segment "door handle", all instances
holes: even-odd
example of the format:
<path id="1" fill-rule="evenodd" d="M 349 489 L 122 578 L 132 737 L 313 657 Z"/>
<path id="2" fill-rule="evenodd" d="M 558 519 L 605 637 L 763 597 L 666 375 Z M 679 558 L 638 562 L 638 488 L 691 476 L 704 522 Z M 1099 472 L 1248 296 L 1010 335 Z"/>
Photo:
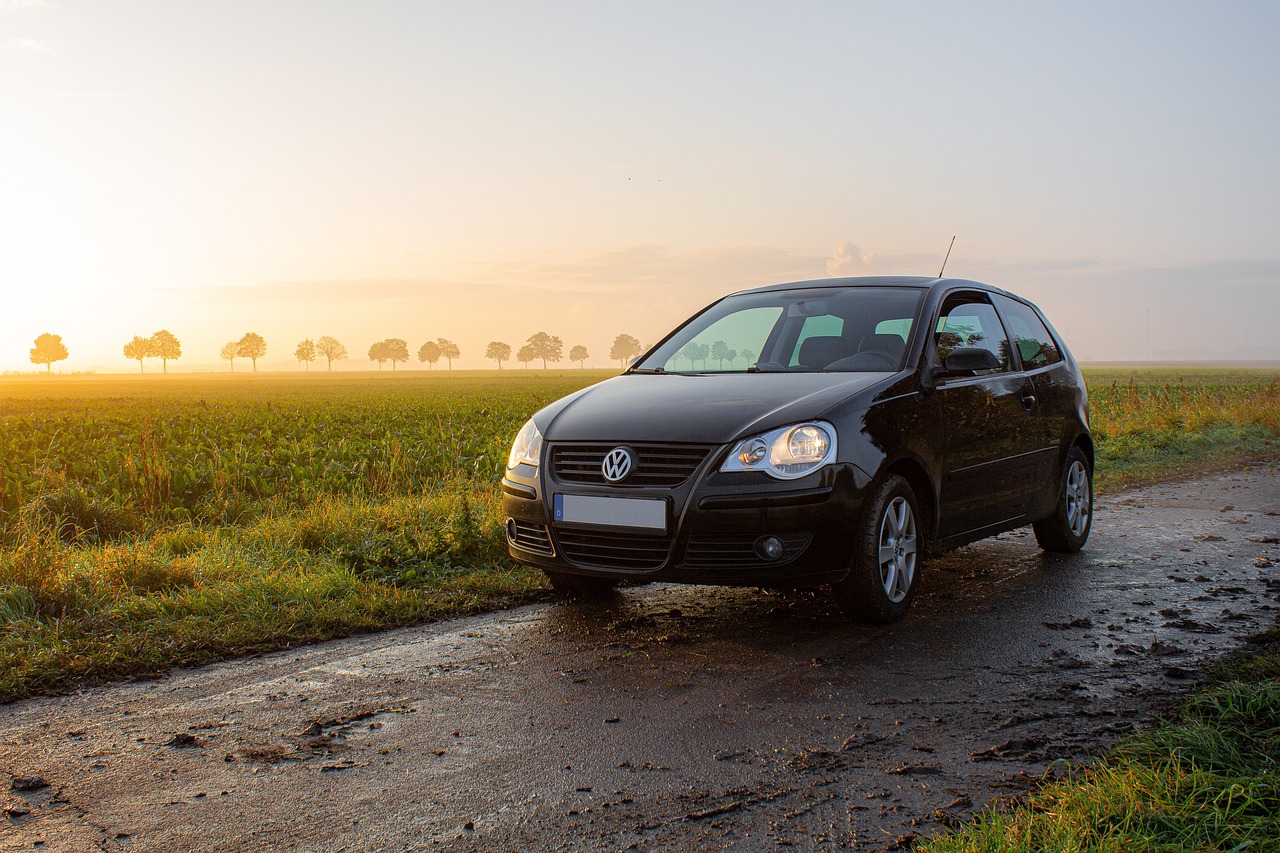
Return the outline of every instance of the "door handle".
<path id="1" fill-rule="evenodd" d="M 1034 409 L 1036 401 L 1036 396 L 1031 391 L 1024 391 L 1022 397 L 1020 398 L 1023 406 L 1026 411 L 1030 412 Z"/>

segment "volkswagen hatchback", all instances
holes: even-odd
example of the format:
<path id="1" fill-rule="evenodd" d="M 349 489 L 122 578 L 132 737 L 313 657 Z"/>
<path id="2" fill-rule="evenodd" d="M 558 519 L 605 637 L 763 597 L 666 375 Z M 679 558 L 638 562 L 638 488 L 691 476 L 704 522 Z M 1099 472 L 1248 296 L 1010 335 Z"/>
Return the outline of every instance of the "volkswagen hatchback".
<path id="1" fill-rule="evenodd" d="M 1078 551 L 1091 531 L 1094 445 L 1089 432 L 1085 382 L 1067 347 L 1036 306 L 1004 290 L 967 280 L 885 277 L 830 279 L 782 284 L 730 294 L 691 318 L 616 377 L 568 396 L 535 413 L 515 438 L 502 484 L 508 546 L 513 559 L 543 569 L 556 591 L 578 595 L 601 594 L 623 580 L 794 587 L 829 585 L 842 611 L 860 621 L 889 622 L 905 615 L 920 585 L 922 556 L 1030 524 L 1042 549 Z"/>

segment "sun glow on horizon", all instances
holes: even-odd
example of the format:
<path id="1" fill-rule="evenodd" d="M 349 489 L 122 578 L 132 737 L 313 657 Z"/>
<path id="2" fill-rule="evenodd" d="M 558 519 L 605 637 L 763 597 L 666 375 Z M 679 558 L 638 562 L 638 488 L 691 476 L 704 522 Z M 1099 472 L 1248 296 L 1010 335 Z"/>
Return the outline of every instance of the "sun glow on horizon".
<path id="1" fill-rule="evenodd" d="M 726 18 L 722 8 L 655 5 L 640 11 L 498 3 L 500 9 L 382 0 L 357 7 L 319 7 L 297 0 L 264 5 L 137 2 L 121 8 L 71 1 L 0 4 L 0 283 L 0 370 L 33 371 L 26 354 L 40 332 L 62 334 L 71 355 L 55 369 L 130 372 L 124 342 L 166 328 L 184 341 L 179 369 L 223 369 L 217 350 L 252 329 L 269 339 L 268 365 L 289 368 L 297 341 L 330 333 L 347 343 L 352 367 L 367 368 L 366 347 L 385 337 L 457 340 L 465 367 L 482 368 L 488 340 L 519 344 L 539 330 L 588 347 L 600 367 L 617 333 L 652 341 L 710 300 L 736 289 L 830 274 L 933 274 L 952 234 L 960 235 L 947 272 L 1004 286 L 1043 304 L 1084 358 L 1280 358 L 1266 319 L 1280 309 L 1280 256 L 1270 231 L 1280 174 L 1271 146 L 1280 116 L 1257 105 L 1280 102 L 1280 75 L 1263 37 L 1280 21 L 1278 8 L 1248 3 L 1230 17 L 1170 9 L 1157 21 L 1125 8 L 1025 9 L 996 27 L 967 11 L 939 6 L 931 29 L 899 11 L 826 4 Z M 1150 38 L 1125 39 L 1136 26 Z"/>

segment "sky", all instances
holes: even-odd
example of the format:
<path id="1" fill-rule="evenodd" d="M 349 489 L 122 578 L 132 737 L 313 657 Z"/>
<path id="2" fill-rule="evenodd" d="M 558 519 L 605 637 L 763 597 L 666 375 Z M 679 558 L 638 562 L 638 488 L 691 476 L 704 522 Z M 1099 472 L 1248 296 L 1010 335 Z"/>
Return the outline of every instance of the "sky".
<path id="1" fill-rule="evenodd" d="M 368 345 L 387 337 L 458 342 L 461 368 L 483 368 L 489 340 L 519 345 L 540 330 L 589 348 L 589 365 L 605 366 L 616 334 L 652 343 L 700 307 L 728 292 L 780 281 L 864 274 L 935 275 L 954 234 L 947 274 L 996 284 L 1039 303 L 1082 360 L 1280 359 L 1275 317 L 1280 308 L 1280 65 L 1274 50 L 1280 4 L 1144 2 L 606 2 L 367 0 L 0 0 L 0 371 L 33 371 L 27 354 L 39 333 L 60 333 L 71 354 L 58 371 L 135 371 L 121 349 L 133 336 L 167 328 L 182 341 L 183 356 L 170 370 L 227 370 L 218 349 L 252 330 L 269 344 L 261 369 L 300 369 L 292 353 L 303 338 L 338 337 L 352 354 L 338 369 L 369 369 Z"/>

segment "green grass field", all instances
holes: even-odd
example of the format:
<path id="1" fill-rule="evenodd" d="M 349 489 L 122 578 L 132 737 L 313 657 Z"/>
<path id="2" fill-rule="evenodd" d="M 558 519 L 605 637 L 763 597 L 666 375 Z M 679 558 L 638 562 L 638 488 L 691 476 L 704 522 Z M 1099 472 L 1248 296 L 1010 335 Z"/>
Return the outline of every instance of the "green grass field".
<path id="1" fill-rule="evenodd" d="M 0 379 L 0 701 L 325 639 L 506 606 L 538 595 L 541 575 L 513 565 L 506 554 L 497 486 L 510 439 L 529 413 L 565 394 L 611 375 L 613 371 L 512 372 L 111 378 Z M 1070 782 L 1048 787 L 1015 811 L 986 814 L 970 827 L 930 843 L 927 850 L 1217 850 L 1276 849 L 1280 751 L 1280 652 L 1237 663 L 1170 721 L 1133 739 Z M 1280 453 L 1280 378 L 1268 370 L 1088 370 L 1099 484 L 1103 490 Z"/>
<path id="2" fill-rule="evenodd" d="M 464 372 L 0 379 L 0 698 L 7 699 L 359 632 L 481 610 L 527 599 L 540 587 L 539 574 L 513 565 L 506 556 L 497 486 L 511 437 L 531 412 L 565 394 L 612 375 L 613 371 Z M 1183 373 L 1100 371 L 1089 376 L 1100 489 L 1280 451 L 1280 381 L 1268 372 L 1195 370 Z"/>
<path id="3" fill-rule="evenodd" d="M 497 486 L 512 436 L 530 413 L 556 398 L 612 374 L 599 371 L 519 371 L 485 373 L 295 375 L 146 379 L 0 380 L 0 700 L 42 692 L 485 609 L 527 599 L 539 588 L 540 576 L 507 560 Z"/>

